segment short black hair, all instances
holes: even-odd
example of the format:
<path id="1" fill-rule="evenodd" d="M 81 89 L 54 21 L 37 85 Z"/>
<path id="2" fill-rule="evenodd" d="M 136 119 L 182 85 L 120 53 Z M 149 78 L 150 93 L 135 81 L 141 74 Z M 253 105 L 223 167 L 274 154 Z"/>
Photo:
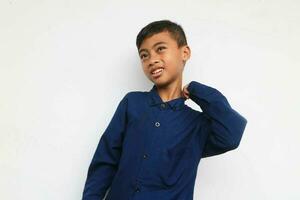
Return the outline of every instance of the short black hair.
<path id="1" fill-rule="evenodd" d="M 150 23 L 141 29 L 136 38 L 136 46 L 138 50 L 145 39 L 150 37 L 155 34 L 166 31 L 168 31 L 173 39 L 176 40 L 178 48 L 179 47 L 183 47 L 181 46 L 187 45 L 187 42 L 185 34 L 183 28 L 177 23 L 165 19 L 165 20 L 154 21 Z"/>

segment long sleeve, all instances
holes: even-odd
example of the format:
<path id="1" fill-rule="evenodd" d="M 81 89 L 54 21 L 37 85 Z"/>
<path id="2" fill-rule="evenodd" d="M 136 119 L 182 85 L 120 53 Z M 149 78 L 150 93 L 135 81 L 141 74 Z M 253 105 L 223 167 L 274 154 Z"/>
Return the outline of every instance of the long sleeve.
<path id="1" fill-rule="evenodd" d="M 207 135 L 202 154 L 202 158 L 216 155 L 221 154 L 234 149 L 238 147 L 242 137 L 245 128 L 247 123 L 246 119 L 231 107 L 226 98 L 223 94 L 216 89 L 198 82 L 196 81 L 191 81 L 188 86 L 187 90 L 188 90 L 190 94 L 190 98 L 197 104 L 201 107 L 202 111 L 205 121 L 203 126 L 201 130 Z"/>
<path id="2" fill-rule="evenodd" d="M 127 120 L 126 112 L 127 110 L 127 96 L 126 94 L 119 103 L 115 112 L 109 124 L 102 135 L 100 139 L 92 160 L 88 169 L 87 177 L 84 188 L 82 200 L 102 200 L 104 197 L 108 188 L 109 188 L 116 173 L 122 150 L 122 144 L 126 128 Z"/>

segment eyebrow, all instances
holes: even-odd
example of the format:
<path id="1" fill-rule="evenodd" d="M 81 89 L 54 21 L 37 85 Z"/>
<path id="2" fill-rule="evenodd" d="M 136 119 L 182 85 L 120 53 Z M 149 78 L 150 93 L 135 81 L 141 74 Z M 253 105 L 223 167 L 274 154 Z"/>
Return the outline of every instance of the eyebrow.
<path id="1" fill-rule="evenodd" d="M 160 44 L 166 44 L 168 43 L 164 42 L 160 41 L 162 42 L 158 42 L 153 45 L 152 48 Z M 139 55 L 142 51 L 148 51 L 145 49 L 140 49 L 139 51 Z"/>

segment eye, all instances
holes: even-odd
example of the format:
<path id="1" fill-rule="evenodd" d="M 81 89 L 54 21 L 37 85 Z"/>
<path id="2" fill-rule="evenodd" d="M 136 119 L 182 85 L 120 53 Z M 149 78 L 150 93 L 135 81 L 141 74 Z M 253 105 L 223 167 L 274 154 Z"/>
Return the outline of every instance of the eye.
<path id="1" fill-rule="evenodd" d="M 157 50 L 161 50 L 166 48 L 162 46 L 157 48 L 159 49 Z"/>
<path id="2" fill-rule="evenodd" d="M 145 55 L 146 58 L 146 54 L 142 54 L 141 53 L 140 58 L 143 59 Z"/>

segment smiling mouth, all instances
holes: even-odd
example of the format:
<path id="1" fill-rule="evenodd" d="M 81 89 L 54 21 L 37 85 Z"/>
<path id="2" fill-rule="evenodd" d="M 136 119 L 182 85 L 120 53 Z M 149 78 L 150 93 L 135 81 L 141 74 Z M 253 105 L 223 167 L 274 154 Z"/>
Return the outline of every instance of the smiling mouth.
<path id="1" fill-rule="evenodd" d="M 158 68 L 160 69 L 157 69 L 151 73 L 151 76 L 155 78 L 156 78 L 160 77 L 163 73 L 164 69 L 162 68 Z"/>

